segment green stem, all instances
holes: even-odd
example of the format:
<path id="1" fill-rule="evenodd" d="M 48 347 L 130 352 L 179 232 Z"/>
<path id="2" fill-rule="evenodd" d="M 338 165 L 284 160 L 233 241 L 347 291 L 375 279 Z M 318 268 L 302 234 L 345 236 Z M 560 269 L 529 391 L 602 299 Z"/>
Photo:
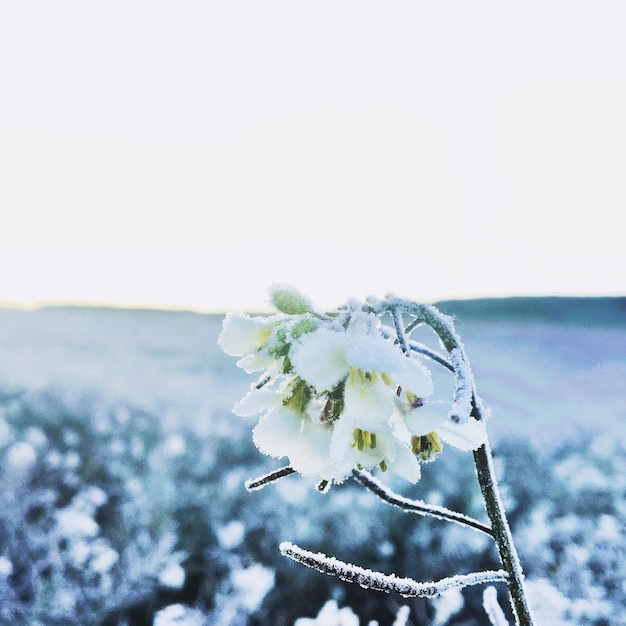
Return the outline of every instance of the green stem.
<path id="1" fill-rule="evenodd" d="M 518 626 L 534 626 L 530 607 L 527 601 L 524 584 L 524 577 L 499 493 L 494 470 L 492 456 L 489 444 L 486 443 L 473 452 L 477 475 L 489 519 L 491 523 L 492 533 L 495 540 L 503 567 L 509 575 L 507 581 L 511 600 L 511 604 Z"/>

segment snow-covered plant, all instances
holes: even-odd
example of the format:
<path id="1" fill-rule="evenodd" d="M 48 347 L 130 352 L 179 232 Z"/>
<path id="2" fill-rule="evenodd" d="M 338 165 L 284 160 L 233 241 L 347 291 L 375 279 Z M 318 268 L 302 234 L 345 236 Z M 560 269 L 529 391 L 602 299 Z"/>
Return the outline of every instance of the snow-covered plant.
<path id="1" fill-rule="evenodd" d="M 331 312 L 318 312 L 307 298 L 291 287 L 273 286 L 270 299 L 277 312 L 267 316 L 251 316 L 235 312 L 226 316 L 218 344 L 226 353 L 239 358 L 238 365 L 247 372 L 259 375 L 249 392 L 235 405 L 234 412 L 241 417 L 260 416 L 252 436 L 261 453 L 290 460 L 288 465 L 247 483 L 248 490 L 257 489 L 292 473 L 316 477 L 318 491 L 325 492 L 351 476 L 388 503 L 422 515 L 428 515 L 462 524 L 492 536 L 498 548 L 502 569 L 455 575 L 436 582 L 422 582 L 377 572 L 284 542 L 279 546 L 282 554 L 320 571 L 367 588 L 413 597 L 434 597 L 446 591 L 471 585 L 503 581 L 508 585 L 513 612 L 518 625 L 529 626 L 533 623 L 524 587 L 523 575 L 497 486 L 484 419 L 484 413 L 465 351 L 451 319 L 432 306 L 390 296 L 382 300 L 351 301 Z M 472 453 L 490 525 L 484 524 L 459 512 L 400 497 L 371 475 L 370 471 L 390 472 L 414 484 L 420 477 L 420 464 L 435 460 L 445 443 Z M 448 401 L 436 400 L 432 376 L 425 364 L 426 359 L 447 369 L 454 377 L 452 396 Z M 414 330 L 424 326 L 432 328 L 444 353 L 436 352 L 413 338 Z"/>

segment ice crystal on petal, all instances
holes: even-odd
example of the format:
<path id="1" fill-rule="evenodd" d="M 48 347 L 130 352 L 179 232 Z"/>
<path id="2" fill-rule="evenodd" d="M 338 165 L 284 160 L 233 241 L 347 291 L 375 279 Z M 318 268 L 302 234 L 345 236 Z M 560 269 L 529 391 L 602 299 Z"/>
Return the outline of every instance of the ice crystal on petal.
<path id="1" fill-rule="evenodd" d="M 104 542 L 94 544 L 92 549 L 93 553 L 93 559 L 90 567 L 96 572 L 100 574 L 104 574 L 108 572 L 114 564 L 118 561 L 119 557 L 118 553 L 112 548 Z"/>

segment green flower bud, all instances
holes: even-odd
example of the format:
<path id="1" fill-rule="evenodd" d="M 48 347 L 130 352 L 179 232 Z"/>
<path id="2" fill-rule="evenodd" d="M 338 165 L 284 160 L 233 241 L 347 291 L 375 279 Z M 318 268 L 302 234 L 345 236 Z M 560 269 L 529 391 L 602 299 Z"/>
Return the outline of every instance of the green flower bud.
<path id="1" fill-rule="evenodd" d="M 295 315 L 313 312 L 312 303 L 296 289 L 292 287 L 283 285 L 274 285 L 270 292 L 270 300 L 272 305 L 281 312 L 290 315 Z"/>

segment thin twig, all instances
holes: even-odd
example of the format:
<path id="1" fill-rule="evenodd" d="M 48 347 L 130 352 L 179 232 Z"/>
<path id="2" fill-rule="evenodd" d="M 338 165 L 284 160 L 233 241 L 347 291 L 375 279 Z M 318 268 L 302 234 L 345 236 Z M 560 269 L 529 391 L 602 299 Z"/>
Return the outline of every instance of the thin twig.
<path id="1" fill-rule="evenodd" d="M 507 573 L 502 570 L 477 572 L 466 575 L 459 575 L 432 582 L 419 582 L 409 578 L 403 578 L 366 569 L 328 556 L 320 552 L 314 553 L 303 549 L 296 545 L 289 542 L 282 542 L 279 547 L 282 554 L 296 561 L 327 575 L 333 575 L 345 581 L 358 584 L 362 587 L 388 593 L 395 593 L 405 597 L 435 597 L 451 589 L 492 582 L 506 581 Z"/>
<path id="2" fill-rule="evenodd" d="M 398 507 L 403 510 L 425 516 L 430 516 L 464 525 L 492 536 L 493 534 L 490 527 L 473 518 L 449 509 L 417 500 L 412 500 L 396 494 L 372 476 L 369 472 L 354 469 L 353 472 L 353 477 L 387 503 Z"/>
<path id="3" fill-rule="evenodd" d="M 392 309 L 392 315 L 396 332 L 397 340 L 402 350 L 405 355 L 409 355 L 410 351 L 408 344 L 408 340 L 404 328 L 404 324 L 402 318 L 402 313 L 399 306 Z"/>
<path id="4" fill-rule="evenodd" d="M 245 488 L 249 491 L 253 491 L 261 489 L 271 482 L 294 473 L 296 472 L 291 466 L 287 466 L 254 479 L 252 479 L 245 482 Z"/>
<path id="5" fill-rule="evenodd" d="M 411 351 L 421 354 L 436 362 L 451 372 L 454 372 L 454 366 L 443 356 L 420 342 L 409 340 L 407 344 Z M 388 327 L 383 326 L 380 330 L 382 335 L 387 338 L 391 338 L 394 334 L 392 330 Z M 409 326 L 407 326 L 404 333 L 408 335 L 408 330 Z"/>

